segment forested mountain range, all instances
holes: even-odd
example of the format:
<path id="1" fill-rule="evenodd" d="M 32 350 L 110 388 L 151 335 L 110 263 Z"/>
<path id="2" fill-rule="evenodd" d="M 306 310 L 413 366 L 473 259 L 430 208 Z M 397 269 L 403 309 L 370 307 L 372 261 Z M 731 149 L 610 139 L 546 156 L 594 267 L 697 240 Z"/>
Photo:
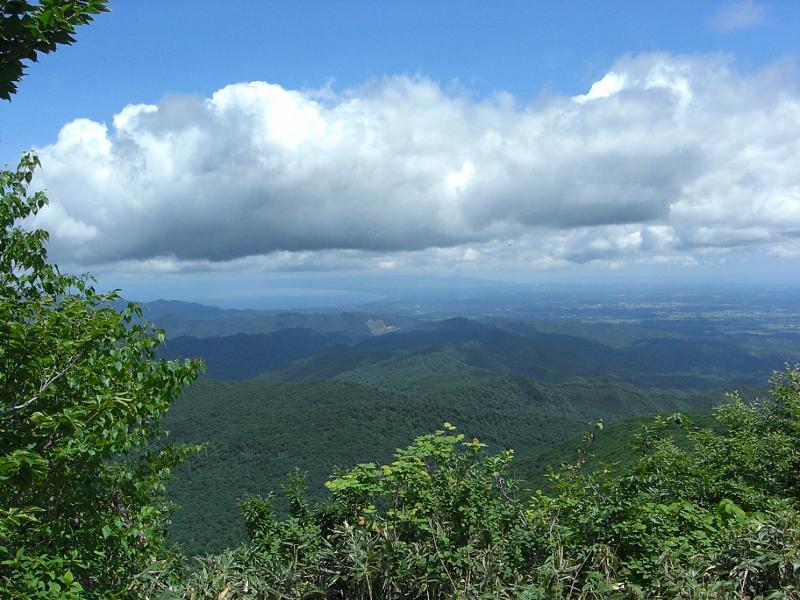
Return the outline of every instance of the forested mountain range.
<path id="1" fill-rule="evenodd" d="M 236 502 L 246 494 L 277 493 L 276 508 L 286 508 L 279 491 L 295 468 L 306 474 L 310 497 L 324 496 L 322 484 L 339 467 L 345 468 L 360 461 L 383 461 L 412 437 L 450 422 L 497 450 L 512 448 L 520 455 L 515 472 L 532 486 L 548 485 L 544 473 L 576 450 L 576 436 L 600 418 L 609 425 L 600 448 L 622 457 L 629 456 L 621 439 L 628 439 L 643 416 L 680 411 L 705 412 L 726 400 L 725 390 L 760 386 L 788 359 L 800 357 L 797 333 L 781 328 L 754 331 L 751 323 L 732 334 L 720 332 L 712 319 L 670 322 L 633 319 L 622 322 L 574 319 L 524 319 L 495 316 L 434 319 L 372 313 L 269 313 L 262 311 L 234 311 L 181 303 L 154 302 L 144 312 L 158 322 L 179 323 L 194 334 L 170 337 L 160 351 L 166 358 L 203 358 L 208 372 L 170 408 L 165 424 L 175 442 L 208 443 L 207 451 L 182 465 L 169 487 L 169 495 L 180 507 L 174 516 L 172 536 L 189 555 L 239 543 L 244 534 Z"/>
<path id="2" fill-rule="evenodd" d="M 574 322 L 532 322 L 496 319 L 484 321 L 456 318 L 410 324 L 384 335 L 357 336 L 336 331 L 314 330 L 307 327 L 283 329 L 270 333 L 212 337 L 182 336 L 168 340 L 162 351 L 165 357 L 196 357 L 205 359 L 210 378 L 239 379 L 264 375 L 292 381 L 337 378 L 377 385 L 404 386 L 426 373 L 466 373 L 474 376 L 519 375 L 557 383 L 575 377 L 609 377 L 641 386 L 683 389 L 708 389 L 729 385 L 758 385 L 788 360 L 800 357 L 798 334 L 694 336 L 636 326 L 626 333 L 623 325 L 609 333 L 607 343 L 598 328 L 588 328 L 588 333 L 580 336 Z M 346 315 L 346 320 L 355 326 L 355 315 Z M 559 327 L 570 333 L 559 333 Z"/>

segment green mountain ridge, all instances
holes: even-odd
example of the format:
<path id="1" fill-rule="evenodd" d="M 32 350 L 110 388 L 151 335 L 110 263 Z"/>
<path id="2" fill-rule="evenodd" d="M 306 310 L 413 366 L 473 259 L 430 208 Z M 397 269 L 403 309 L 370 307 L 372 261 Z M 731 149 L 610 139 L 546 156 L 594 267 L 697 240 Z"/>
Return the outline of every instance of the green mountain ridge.
<path id="1" fill-rule="evenodd" d="M 453 327 L 449 324 L 437 329 L 388 334 L 379 338 L 362 341 L 350 347 L 324 351 L 300 359 L 283 370 L 272 370 L 268 375 L 293 381 L 332 378 L 348 379 L 376 384 L 383 379 L 412 381 L 434 369 L 434 364 L 451 372 L 478 375 L 482 373 L 519 375 L 556 383 L 578 377 L 609 377 L 643 387 L 703 390 L 729 386 L 758 385 L 784 364 L 785 354 L 757 353 L 735 341 L 699 341 L 667 337 L 638 340 L 624 347 L 612 347 L 580 337 L 534 331 L 517 332 L 485 326 L 472 322 L 469 326 Z"/>

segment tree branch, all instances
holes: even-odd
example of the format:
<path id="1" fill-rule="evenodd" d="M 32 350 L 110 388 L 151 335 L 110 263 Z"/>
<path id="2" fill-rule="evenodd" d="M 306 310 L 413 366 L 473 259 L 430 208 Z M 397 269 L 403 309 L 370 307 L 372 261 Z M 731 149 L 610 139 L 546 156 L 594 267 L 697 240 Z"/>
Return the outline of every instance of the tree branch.
<path id="1" fill-rule="evenodd" d="M 42 382 L 39 389 L 31 398 L 20 404 L 8 408 L 4 410 L 0 411 L 0 417 L 5 417 L 10 414 L 24 409 L 36 401 L 52 384 L 65 375 L 67 371 L 75 365 L 84 352 L 79 352 L 73 356 L 61 370 L 54 373 L 47 379 Z"/>

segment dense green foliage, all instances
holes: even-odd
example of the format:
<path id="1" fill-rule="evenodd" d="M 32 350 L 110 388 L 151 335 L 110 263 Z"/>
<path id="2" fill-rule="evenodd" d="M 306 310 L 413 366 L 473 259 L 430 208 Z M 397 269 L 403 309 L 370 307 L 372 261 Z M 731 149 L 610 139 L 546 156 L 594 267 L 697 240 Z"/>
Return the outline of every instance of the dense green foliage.
<path id="1" fill-rule="evenodd" d="M 16 85 L 25 73 L 25 60 L 36 61 L 39 54 L 54 52 L 58 46 L 74 43 L 75 27 L 91 22 L 94 15 L 107 11 L 107 0 L 40 0 L 34 3 L 23 0 L 4 0 L 0 5 L 0 98 L 8 100 L 16 91 Z"/>
<path id="2" fill-rule="evenodd" d="M 715 411 L 719 428 L 690 430 L 683 449 L 674 442 L 669 429 L 686 424 L 680 416 L 655 418 L 634 440 L 641 457 L 629 469 L 585 471 L 583 460 L 555 475 L 555 493 L 524 498 L 509 477 L 510 452 L 486 456 L 481 443 L 456 434 L 452 426 L 419 438 L 407 449 L 398 451 L 388 465 L 361 464 L 326 483 L 332 497 L 319 505 L 307 502 L 296 480 L 287 488 L 292 513 L 281 521 L 274 517 L 269 499 L 250 498 L 241 502 L 250 541 L 236 550 L 204 559 L 182 589 L 185 598 L 337 598 L 360 599 L 419 598 L 619 598 L 797 598 L 800 580 L 800 367 L 774 377 L 769 401 L 747 405 L 737 398 Z"/>
<path id="3" fill-rule="evenodd" d="M 561 384 L 545 384 L 521 377 L 472 377 L 456 374 L 421 377 L 407 383 L 403 391 L 336 380 L 291 383 L 257 379 L 239 382 L 200 380 L 178 399 L 168 413 L 165 425 L 176 442 L 209 444 L 207 450 L 180 467 L 168 487 L 169 496 L 180 507 L 174 516 L 171 534 L 188 555 L 219 550 L 242 540 L 245 534 L 235 504 L 240 496 L 277 491 L 295 467 L 307 472 L 313 498 L 321 497 L 322 483 L 336 466 L 346 467 L 358 462 L 388 459 L 392 451 L 423 431 L 430 431 L 447 419 L 471 436 L 477 436 L 493 450 L 513 449 L 522 454 L 560 441 L 583 430 L 589 422 L 603 418 L 609 421 L 662 412 L 709 410 L 714 402 L 725 400 L 723 395 L 694 395 L 656 390 L 645 390 L 602 380 L 578 380 Z M 277 502 L 276 509 L 285 510 L 285 502 Z"/>
<path id="4" fill-rule="evenodd" d="M 88 278 L 64 275 L 46 259 L 47 232 L 22 228 L 19 223 L 34 216 L 47 202 L 44 193 L 28 194 L 37 158 L 25 156 L 16 172 L 0 171 L 0 439 L 0 598 L 101 597 L 135 595 L 134 589 L 146 587 L 147 572 L 170 556 L 164 545 L 165 523 L 169 508 L 163 497 L 163 483 L 170 471 L 191 449 L 166 446 L 154 451 L 151 446 L 160 434 L 159 421 L 169 404 L 196 375 L 198 363 L 157 361 L 154 353 L 164 334 L 133 322 L 138 309 L 132 304 L 120 313 L 109 305 L 118 296 L 96 292 Z"/>

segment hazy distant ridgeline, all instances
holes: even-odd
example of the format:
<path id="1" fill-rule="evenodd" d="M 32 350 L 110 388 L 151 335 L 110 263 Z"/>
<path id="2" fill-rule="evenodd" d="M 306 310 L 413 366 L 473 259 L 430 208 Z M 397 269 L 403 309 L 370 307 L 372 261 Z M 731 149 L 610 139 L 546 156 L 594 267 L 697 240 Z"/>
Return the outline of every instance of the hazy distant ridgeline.
<path id="1" fill-rule="evenodd" d="M 227 336 L 240 333 L 255 334 L 264 334 L 286 329 L 311 329 L 320 333 L 339 334 L 352 341 L 369 337 L 374 334 L 369 321 L 384 321 L 388 324 L 402 328 L 409 328 L 419 324 L 419 319 L 395 314 L 360 312 L 325 312 L 321 313 L 231 309 L 227 309 L 195 303 L 165 300 L 157 300 L 142 304 L 144 319 L 164 329 L 169 338 L 188 336 L 200 338 Z"/>

